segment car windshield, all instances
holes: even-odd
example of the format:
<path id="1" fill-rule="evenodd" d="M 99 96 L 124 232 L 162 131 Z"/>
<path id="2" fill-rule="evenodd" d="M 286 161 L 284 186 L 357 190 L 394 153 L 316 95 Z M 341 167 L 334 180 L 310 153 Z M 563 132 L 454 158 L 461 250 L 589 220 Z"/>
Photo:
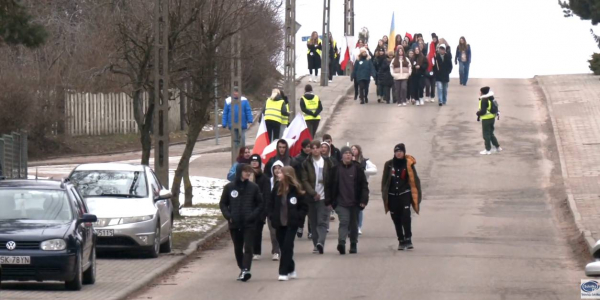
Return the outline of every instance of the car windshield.
<path id="1" fill-rule="evenodd" d="M 147 197 L 148 193 L 145 173 L 141 171 L 76 171 L 71 176 L 71 180 L 83 197 L 111 197 L 138 198 Z"/>
<path id="2" fill-rule="evenodd" d="M 69 200 L 65 192 L 61 190 L 37 190 L 15 189 L 0 189 L 0 221 L 23 220 L 41 220 L 68 221 L 73 219 L 73 215 Z"/>

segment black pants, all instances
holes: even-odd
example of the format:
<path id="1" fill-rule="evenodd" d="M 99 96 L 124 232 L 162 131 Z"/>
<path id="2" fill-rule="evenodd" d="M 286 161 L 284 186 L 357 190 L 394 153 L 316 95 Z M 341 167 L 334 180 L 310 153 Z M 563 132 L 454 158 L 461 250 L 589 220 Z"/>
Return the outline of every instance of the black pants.
<path id="1" fill-rule="evenodd" d="M 406 238 L 412 238 L 411 223 L 411 213 L 410 208 L 412 200 L 412 196 L 410 192 L 397 196 L 389 195 L 388 204 L 390 211 L 392 219 L 394 223 L 397 235 L 399 241 L 402 241 Z"/>
<path id="2" fill-rule="evenodd" d="M 315 137 L 320 121 L 321 120 L 306 120 L 306 123 L 310 133 L 313 139 L 315 139 Z"/>
<path id="3" fill-rule="evenodd" d="M 254 234 L 253 249 L 253 255 L 262 255 L 262 235 L 265 224 L 264 222 L 258 221 L 256 225 L 256 230 Z"/>
<path id="4" fill-rule="evenodd" d="M 298 228 L 291 226 L 284 226 L 280 227 L 277 227 L 276 230 L 277 239 L 280 246 L 281 256 L 279 270 L 279 275 L 287 275 L 295 271 L 295 263 L 293 259 L 294 247 L 294 242 Z"/>
<path id="5" fill-rule="evenodd" d="M 363 101 L 367 101 L 368 103 L 368 96 L 369 90 L 370 80 L 360 80 L 359 85 L 359 90 L 361 102 Z"/>
<path id="6" fill-rule="evenodd" d="M 329 61 L 329 70 L 328 77 L 330 81 L 333 79 L 333 76 L 336 71 L 336 68 L 335 59 L 331 58 Z"/>
<path id="7" fill-rule="evenodd" d="M 246 228 L 242 229 L 230 229 L 230 232 L 234 246 L 234 250 L 238 266 L 241 269 L 245 269 L 250 270 L 252 262 L 253 254 L 253 244 L 254 240 L 255 228 Z"/>
<path id="8" fill-rule="evenodd" d="M 435 98 L 436 84 L 435 79 L 436 78 L 432 76 L 432 77 L 425 76 L 424 78 L 425 86 L 425 93 L 427 97 L 431 98 Z"/>
<path id="9" fill-rule="evenodd" d="M 265 123 L 266 123 L 267 131 L 270 141 L 271 142 L 275 140 L 279 139 L 280 130 L 281 126 L 281 123 L 276 121 L 270 120 L 266 120 Z"/>
<path id="10" fill-rule="evenodd" d="M 383 100 L 388 103 L 390 103 L 390 98 L 392 86 L 382 85 L 381 85 Z"/>
<path id="11" fill-rule="evenodd" d="M 482 124 L 482 129 L 485 148 L 488 151 L 490 151 L 492 145 L 497 148 L 500 147 L 497 139 L 495 136 L 494 131 L 495 119 L 496 118 L 492 119 L 481 120 Z"/>
<path id="12" fill-rule="evenodd" d="M 354 96 L 355 101 L 358 97 L 359 93 L 359 82 L 356 80 L 354 80 L 354 92 L 355 90 Z"/>
<path id="13" fill-rule="evenodd" d="M 421 85 L 421 77 L 419 76 L 413 76 L 409 81 L 410 86 L 409 87 L 410 99 L 417 100 L 419 100 L 422 93 L 422 88 L 420 93 L 419 94 L 419 90 Z"/>

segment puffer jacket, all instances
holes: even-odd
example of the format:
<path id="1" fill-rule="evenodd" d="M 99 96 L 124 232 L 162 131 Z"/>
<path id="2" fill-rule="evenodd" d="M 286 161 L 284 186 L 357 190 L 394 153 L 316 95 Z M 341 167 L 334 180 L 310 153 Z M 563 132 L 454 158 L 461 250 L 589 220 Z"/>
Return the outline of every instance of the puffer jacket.
<path id="1" fill-rule="evenodd" d="M 360 59 L 355 62 L 354 68 L 350 78 L 357 81 L 366 80 L 370 80 L 371 77 L 375 77 L 377 76 L 374 65 L 370 59 L 364 57 L 360 57 Z"/>
<path id="2" fill-rule="evenodd" d="M 404 57 L 404 58 L 408 64 L 407 67 L 403 67 L 401 61 L 400 63 L 400 67 L 396 68 L 395 66 L 394 68 L 393 59 L 390 65 L 390 72 L 394 80 L 407 80 L 410 76 L 412 72 L 411 64 L 410 60 L 406 57 Z"/>
<path id="3" fill-rule="evenodd" d="M 412 207 L 418 215 L 420 211 L 420 205 L 422 198 L 422 193 L 420 180 L 415 167 L 416 161 L 414 157 L 410 155 L 406 155 L 408 176 L 409 176 L 409 183 L 411 191 L 412 203 Z M 384 166 L 381 187 L 381 192 L 384 204 L 385 213 L 389 212 L 389 188 L 392 182 L 392 177 L 394 166 L 394 161 L 393 159 L 386 162 Z"/>
<path id="4" fill-rule="evenodd" d="M 229 229 L 254 228 L 264 208 L 260 189 L 258 185 L 249 181 L 242 181 L 241 177 L 242 167 L 246 164 L 238 164 L 235 181 L 225 184 L 219 205 L 224 218 L 229 221 Z"/>
<path id="5" fill-rule="evenodd" d="M 392 86 L 393 84 L 393 78 L 391 74 L 390 65 L 391 61 L 392 60 L 387 57 L 385 57 L 380 63 L 378 71 L 378 83 L 383 86 Z"/>

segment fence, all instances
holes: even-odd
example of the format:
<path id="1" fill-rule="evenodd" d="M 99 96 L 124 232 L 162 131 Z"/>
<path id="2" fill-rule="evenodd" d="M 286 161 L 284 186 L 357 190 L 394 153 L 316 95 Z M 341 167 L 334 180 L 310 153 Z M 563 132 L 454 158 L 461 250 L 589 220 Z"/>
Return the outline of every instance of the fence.
<path id="1" fill-rule="evenodd" d="M 92 135 L 105 135 L 138 133 L 138 128 L 134 116 L 134 111 L 133 100 L 127 93 L 100 93 L 96 94 L 86 93 L 67 93 L 65 96 L 65 113 L 66 117 L 65 124 L 66 133 L 71 136 Z M 185 130 L 184 113 L 185 113 L 186 97 L 177 91 L 173 91 L 175 100 L 169 100 L 169 131 Z M 148 93 L 144 93 L 142 104 L 143 115 L 147 109 L 149 100 Z"/>
<path id="2" fill-rule="evenodd" d="M 27 134 L 14 132 L 10 135 L 4 135 L 0 136 L 0 177 L 11 178 L 27 178 L 27 166 L 28 162 L 27 145 Z"/>

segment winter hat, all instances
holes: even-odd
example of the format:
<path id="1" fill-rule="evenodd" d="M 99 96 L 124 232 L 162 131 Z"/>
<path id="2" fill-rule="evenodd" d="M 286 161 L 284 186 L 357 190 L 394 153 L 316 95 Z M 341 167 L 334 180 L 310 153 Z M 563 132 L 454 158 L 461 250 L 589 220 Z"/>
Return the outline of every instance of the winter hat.
<path id="1" fill-rule="evenodd" d="M 404 144 L 402 143 L 398 144 L 394 147 L 394 153 L 399 151 L 403 151 L 401 152 L 406 153 L 406 148 Z"/>
<path id="2" fill-rule="evenodd" d="M 487 87 L 483 87 L 479 90 L 481 91 L 482 95 L 487 95 L 489 93 L 490 89 L 490 87 L 486 86 Z"/>
<path id="3" fill-rule="evenodd" d="M 259 168 L 263 167 L 262 166 L 262 160 L 260 156 L 261 155 L 255 154 L 253 154 L 250 159 L 251 162 L 256 161 L 258 161 L 259 165 Z"/>
<path id="4" fill-rule="evenodd" d="M 446 47 L 442 42 L 439 46 L 439 48 L 444 48 L 442 49 L 446 50 Z"/>
<path id="5" fill-rule="evenodd" d="M 341 148 L 340 153 L 342 155 L 346 153 L 347 152 L 348 152 L 352 153 L 351 148 L 347 146 L 345 146 Z"/>

